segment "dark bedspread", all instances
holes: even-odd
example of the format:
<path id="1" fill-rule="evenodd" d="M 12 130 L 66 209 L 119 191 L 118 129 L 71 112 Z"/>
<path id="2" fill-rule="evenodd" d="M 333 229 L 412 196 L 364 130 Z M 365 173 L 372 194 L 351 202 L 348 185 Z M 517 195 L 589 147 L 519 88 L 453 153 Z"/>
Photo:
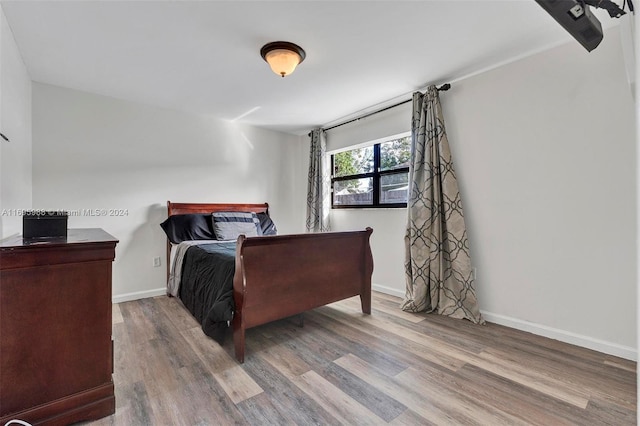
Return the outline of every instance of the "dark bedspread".
<path id="1" fill-rule="evenodd" d="M 235 256 L 236 242 L 229 242 L 197 245 L 189 248 L 185 253 L 179 291 L 179 296 L 184 305 L 200 323 L 205 334 L 222 343 L 229 323 L 232 319 L 234 310 L 233 289 L 233 279 L 235 268 Z"/>

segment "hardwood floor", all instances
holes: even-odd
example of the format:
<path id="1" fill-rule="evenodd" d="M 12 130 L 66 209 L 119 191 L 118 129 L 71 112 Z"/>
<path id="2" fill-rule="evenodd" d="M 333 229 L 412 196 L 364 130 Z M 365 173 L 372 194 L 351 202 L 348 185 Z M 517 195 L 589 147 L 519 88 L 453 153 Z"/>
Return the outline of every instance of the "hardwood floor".
<path id="1" fill-rule="evenodd" d="M 230 334 L 223 347 L 205 336 L 192 317 L 175 298 L 159 297 L 114 305 L 114 316 L 116 414 L 89 424 L 94 425 L 224 425 L 228 424 L 279 425 L 391 424 L 396 425 L 466 424 L 489 425 L 636 425 L 636 363 L 493 324 L 482 326 L 434 315 L 404 313 L 398 309 L 400 299 L 374 292 L 372 316 L 362 315 L 357 297 L 305 313 L 303 329 L 291 318 L 248 330 L 245 365 L 236 363 Z"/>

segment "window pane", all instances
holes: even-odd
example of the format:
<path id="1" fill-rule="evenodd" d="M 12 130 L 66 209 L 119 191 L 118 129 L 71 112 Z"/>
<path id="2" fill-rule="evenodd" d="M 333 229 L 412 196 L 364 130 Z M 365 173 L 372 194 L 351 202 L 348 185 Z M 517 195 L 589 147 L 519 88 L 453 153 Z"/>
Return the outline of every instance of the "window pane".
<path id="1" fill-rule="evenodd" d="M 334 205 L 371 205 L 373 202 L 373 178 L 363 178 L 361 179 L 354 179 L 334 182 Z"/>
<path id="2" fill-rule="evenodd" d="M 380 204 L 407 203 L 408 195 L 408 173 L 398 173 L 380 176 Z"/>
<path id="3" fill-rule="evenodd" d="M 338 177 L 343 176 L 365 173 L 371 173 L 374 169 L 374 163 L 373 146 L 338 153 L 334 155 L 334 176 Z"/>
<path id="4" fill-rule="evenodd" d="M 411 142 L 410 137 L 406 137 L 390 141 L 380 144 L 380 171 L 397 169 L 398 168 L 409 167 L 410 157 L 410 146 Z"/>

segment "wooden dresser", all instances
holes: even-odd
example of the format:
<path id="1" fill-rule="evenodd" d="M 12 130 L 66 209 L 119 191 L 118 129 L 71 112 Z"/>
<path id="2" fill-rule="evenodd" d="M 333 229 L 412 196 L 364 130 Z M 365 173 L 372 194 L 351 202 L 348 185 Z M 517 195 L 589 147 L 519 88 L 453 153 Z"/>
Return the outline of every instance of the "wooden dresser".
<path id="1" fill-rule="evenodd" d="M 33 424 L 64 425 L 83 420 L 95 419 L 115 413 L 115 401 L 112 377 L 113 365 L 112 322 L 112 263 L 115 257 L 116 239 L 101 229 L 69 229 L 67 238 L 36 241 L 23 240 L 21 236 L 0 241 L 0 426 L 10 419 L 20 419 Z"/>

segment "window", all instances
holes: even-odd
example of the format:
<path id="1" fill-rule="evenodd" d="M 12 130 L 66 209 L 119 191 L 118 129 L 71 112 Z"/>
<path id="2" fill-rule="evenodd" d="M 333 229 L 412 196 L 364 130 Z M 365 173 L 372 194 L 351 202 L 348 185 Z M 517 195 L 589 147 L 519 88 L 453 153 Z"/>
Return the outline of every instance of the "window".
<path id="1" fill-rule="evenodd" d="M 331 179 L 332 195 L 332 208 L 406 207 L 408 191 L 408 176 L 410 156 L 410 136 L 404 136 L 365 147 L 337 153 L 331 156 L 332 175 Z"/>

